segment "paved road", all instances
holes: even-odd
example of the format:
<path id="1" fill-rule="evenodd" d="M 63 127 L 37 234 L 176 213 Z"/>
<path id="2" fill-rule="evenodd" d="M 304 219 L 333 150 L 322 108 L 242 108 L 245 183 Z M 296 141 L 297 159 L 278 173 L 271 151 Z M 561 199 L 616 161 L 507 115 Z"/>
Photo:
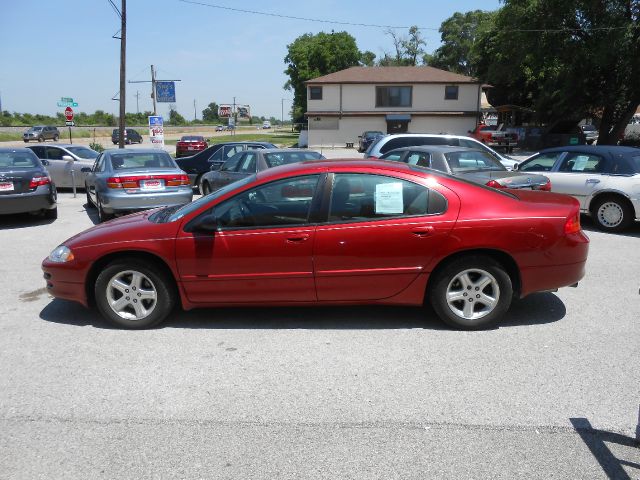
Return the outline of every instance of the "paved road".
<path id="1" fill-rule="evenodd" d="M 0 307 L 0 479 L 65 478 L 191 478 L 292 479 L 559 478 L 640 478 L 640 453 L 635 442 L 639 411 L 640 225 L 624 236 L 589 231 L 592 243 L 587 276 L 578 288 L 532 296 L 514 305 L 502 327 L 484 332 L 452 332 L 419 308 L 214 309 L 175 314 L 162 329 L 134 332 L 111 329 L 94 313 L 72 303 L 49 298 L 38 265 L 51 249 L 72 234 L 92 225 L 95 213 L 86 214 L 82 196 L 60 195 L 59 219 L 52 224 L 21 216 L 1 218 Z"/>

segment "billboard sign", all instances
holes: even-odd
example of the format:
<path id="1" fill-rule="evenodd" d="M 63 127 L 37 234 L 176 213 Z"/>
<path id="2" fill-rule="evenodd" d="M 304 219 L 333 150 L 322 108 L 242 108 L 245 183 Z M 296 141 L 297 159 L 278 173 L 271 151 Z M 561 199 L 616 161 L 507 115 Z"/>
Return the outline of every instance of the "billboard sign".
<path id="1" fill-rule="evenodd" d="M 156 98 L 157 102 L 172 103 L 176 102 L 175 87 L 175 82 L 169 81 L 156 81 Z"/>
<path id="2" fill-rule="evenodd" d="M 223 118 L 230 118 L 232 115 L 232 106 L 230 105 L 219 105 L 218 112 L 218 117 Z"/>
<path id="3" fill-rule="evenodd" d="M 161 116 L 148 116 L 149 124 L 149 132 L 150 140 L 154 148 L 164 148 L 164 140 L 163 117 Z"/>
<path id="4" fill-rule="evenodd" d="M 244 119 L 248 120 L 251 118 L 250 111 L 250 106 L 248 105 L 238 105 L 237 108 L 238 119 Z"/>

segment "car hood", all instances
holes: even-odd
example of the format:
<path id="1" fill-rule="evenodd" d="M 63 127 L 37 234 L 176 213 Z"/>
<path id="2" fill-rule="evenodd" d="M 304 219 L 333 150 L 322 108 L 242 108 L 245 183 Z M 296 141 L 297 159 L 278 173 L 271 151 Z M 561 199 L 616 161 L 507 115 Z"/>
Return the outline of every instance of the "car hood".
<path id="1" fill-rule="evenodd" d="M 159 209 L 153 209 L 120 217 L 110 221 L 96 225 L 66 240 L 63 244 L 72 249 L 79 249 L 102 245 L 114 244 L 120 246 L 124 243 L 134 244 L 139 241 L 150 241 L 171 238 L 175 238 L 180 222 L 164 223 L 154 223 L 149 220 L 149 216 Z"/>
<path id="2" fill-rule="evenodd" d="M 548 182 L 548 178 L 543 175 L 526 173 L 515 171 L 504 171 L 500 170 L 496 171 L 487 170 L 485 171 L 478 171 L 458 173 L 456 175 L 478 183 L 484 184 L 493 179 L 508 188 L 528 188 L 532 186 L 544 185 Z"/>

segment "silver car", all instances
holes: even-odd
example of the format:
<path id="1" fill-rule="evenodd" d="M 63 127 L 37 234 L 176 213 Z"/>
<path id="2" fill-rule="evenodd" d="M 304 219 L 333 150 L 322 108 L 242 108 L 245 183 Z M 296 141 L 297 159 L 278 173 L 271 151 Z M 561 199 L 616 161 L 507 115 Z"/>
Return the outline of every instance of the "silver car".
<path id="1" fill-rule="evenodd" d="M 83 173 L 87 173 L 85 184 L 88 206 L 97 208 L 100 221 L 105 221 L 118 214 L 164 206 L 181 205 L 191 202 L 193 194 L 188 177 L 176 164 L 167 152 L 155 149 L 112 149 L 99 154 L 92 168 L 82 168 Z"/>
<path id="2" fill-rule="evenodd" d="M 551 188 L 553 192 L 568 194 L 576 198 L 580 203 L 582 212 L 590 215 L 600 230 L 616 232 L 624 230 L 635 221 L 640 221 L 640 149 L 620 146 L 579 145 L 552 148 L 541 151 L 521 163 L 518 167 L 519 171 L 540 173 L 551 179 Z"/>
<path id="3" fill-rule="evenodd" d="M 33 126 L 26 131 L 23 135 L 23 139 L 25 143 L 27 143 L 32 140 L 35 140 L 39 142 L 42 142 L 49 139 L 56 141 L 60 138 L 60 133 L 56 126 Z"/>
<path id="4" fill-rule="evenodd" d="M 32 150 L 40 160 L 47 160 L 48 163 L 47 168 L 51 178 L 58 188 L 72 188 L 74 179 L 77 188 L 84 188 L 86 173 L 80 172 L 83 167 L 92 167 L 99 153 L 85 146 L 68 144 L 57 144 L 49 146 L 39 145 L 29 146 L 25 147 Z"/>
<path id="5" fill-rule="evenodd" d="M 457 146 L 481 150 L 487 152 L 509 170 L 514 170 L 518 162 L 512 158 L 501 154 L 480 142 L 470 137 L 457 135 L 439 134 L 406 133 L 408 134 L 391 134 L 378 137 L 369 147 L 364 154 L 364 158 L 379 158 L 387 152 L 398 148 L 414 146 L 429 145 L 440 145 Z"/>

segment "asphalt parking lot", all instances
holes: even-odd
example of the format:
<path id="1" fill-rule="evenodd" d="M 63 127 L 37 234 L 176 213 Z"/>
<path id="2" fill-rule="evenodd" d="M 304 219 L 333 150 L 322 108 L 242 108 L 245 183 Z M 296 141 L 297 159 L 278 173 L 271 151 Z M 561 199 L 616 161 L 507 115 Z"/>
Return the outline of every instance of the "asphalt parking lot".
<path id="1" fill-rule="evenodd" d="M 59 195 L 59 218 L 53 223 L 25 215 L 0 218 L 0 292 L 0 478 L 327 478 L 423 478 L 639 478 L 640 366 L 640 223 L 623 235 L 604 234 L 593 229 L 587 217 L 582 220 L 592 243 L 586 276 L 577 288 L 533 295 L 514 304 L 500 328 L 478 332 L 451 331 L 423 309 L 366 307 L 334 308 L 211 309 L 176 313 L 159 329 L 144 331 L 113 330 L 94 312 L 47 295 L 39 263 L 58 244 L 97 221 L 95 211 L 85 209 L 83 191 L 75 198 L 68 192 Z"/>

